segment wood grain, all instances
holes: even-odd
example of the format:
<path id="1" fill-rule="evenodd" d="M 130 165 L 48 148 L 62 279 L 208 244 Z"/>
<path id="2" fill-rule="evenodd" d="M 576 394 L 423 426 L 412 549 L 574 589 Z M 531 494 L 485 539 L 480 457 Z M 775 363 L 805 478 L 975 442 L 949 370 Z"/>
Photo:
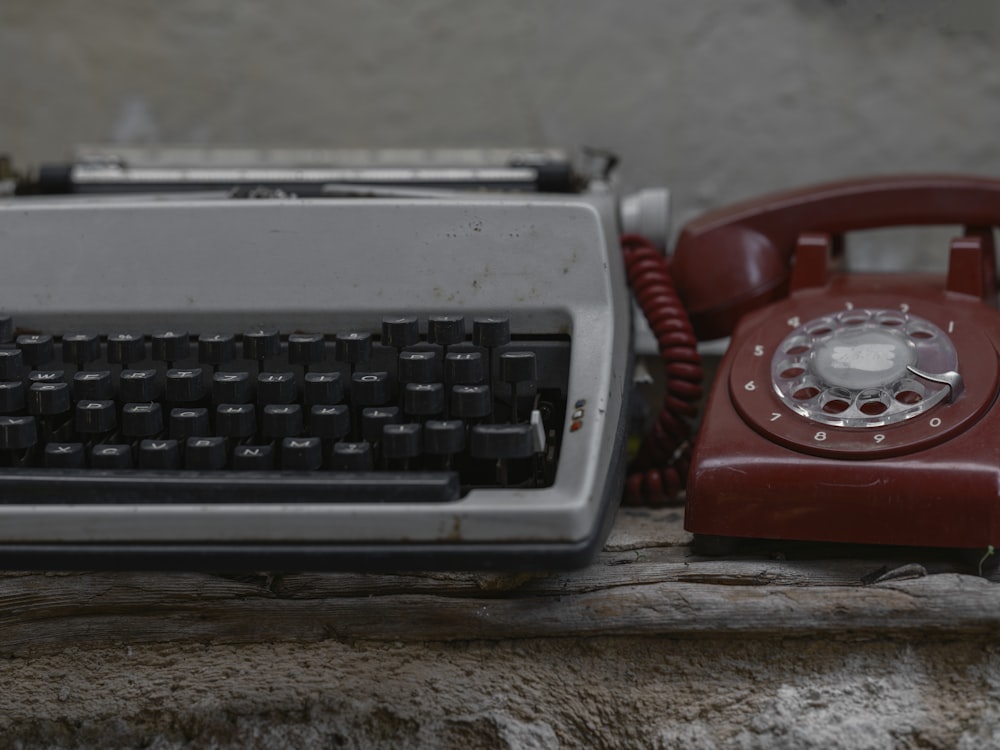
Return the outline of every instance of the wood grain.
<path id="1" fill-rule="evenodd" d="M 677 511 L 625 511 L 599 560 L 585 570 L 554 575 L 444 574 L 399 573 L 394 575 L 263 573 L 236 578 L 203 573 L 7 573 L 0 576 L 0 652 L 13 653 L 81 645 L 98 646 L 119 643 L 193 642 L 236 643 L 338 639 L 404 641 L 486 640 L 634 635 L 711 636 L 894 633 L 990 633 L 1000 627 L 1000 586 L 976 574 L 974 561 L 937 551 L 839 547 L 755 542 L 728 558 L 695 557 Z"/>

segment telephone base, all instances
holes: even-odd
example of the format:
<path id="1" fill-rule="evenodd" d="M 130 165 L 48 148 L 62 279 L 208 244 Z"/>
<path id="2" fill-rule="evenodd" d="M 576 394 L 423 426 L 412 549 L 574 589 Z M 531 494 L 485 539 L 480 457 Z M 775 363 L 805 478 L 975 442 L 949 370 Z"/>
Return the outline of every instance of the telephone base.
<path id="1" fill-rule="evenodd" d="M 839 275 L 824 289 L 801 292 L 743 318 L 715 378 L 691 463 L 686 499 L 685 529 L 705 539 L 704 547 L 725 549 L 724 538 L 761 539 L 982 550 L 1000 544 L 1000 415 L 997 405 L 1000 380 L 1000 317 L 979 298 L 948 293 L 916 276 L 902 274 L 893 280 L 863 275 Z M 964 391 L 923 376 L 921 372 L 944 373 L 951 370 L 961 373 Z"/>

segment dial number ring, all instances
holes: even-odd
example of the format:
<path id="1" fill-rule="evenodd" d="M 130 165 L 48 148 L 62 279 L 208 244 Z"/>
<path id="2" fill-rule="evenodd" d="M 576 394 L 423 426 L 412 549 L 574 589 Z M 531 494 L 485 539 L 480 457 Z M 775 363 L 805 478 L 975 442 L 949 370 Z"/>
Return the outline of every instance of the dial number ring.
<path id="1" fill-rule="evenodd" d="M 810 454 L 844 458 L 874 458 L 907 453 L 939 442 L 970 425 L 986 411 L 998 388 L 997 354 L 990 339 L 972 321 L 958 326 L 947 323 L 955 314 L 928 304 L 921 316 L 894 310 L 855 308 L 831 313 L 821 310 L 781 314 L 780 321 L 798 317 L 794 330 L 765 323 L 741 338 L 743 342 L 734 352 L 729 379 L 730 398 L 743 419 L 761 434 L 785 446 Z M 956 376 L 960 358 L 965 389 L 960 398 L 944 379 L 928 380 L 910 369 L 938 374 L 950 368 Z M 827 346 L 821 364 L 809 360 L 819 346 Z M 949 336 L 929 315 L 945 323 Z M 837 362 L 846 367 L 832 367 Z"/>

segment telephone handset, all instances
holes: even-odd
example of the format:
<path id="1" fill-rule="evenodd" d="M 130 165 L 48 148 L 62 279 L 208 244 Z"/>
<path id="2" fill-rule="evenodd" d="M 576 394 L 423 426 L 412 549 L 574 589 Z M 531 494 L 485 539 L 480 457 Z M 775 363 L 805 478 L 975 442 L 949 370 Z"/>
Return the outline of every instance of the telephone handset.
<path id="1" fill-rule="evenodd" d="M 836 182 L 770 196 L 702 216 L 683 229 L 672 260 L 673 281 L 699 338 L 733 337 L 713 385 L 691 457 L 687 485 L 686 529 L 704 535 L 975 548 L 1000 543 L 1000 365 L 1000 314 L 996 309 L 996 264 L 992 228 L 1000 224 L 1000 180 L 970 177 L 906 176 Z M 851 273 L 836 262 L 844 232 L 891 225 L 964 224 L 964 235 L 952 242 L 947 276 L 911 273 L 897 274 Z"/>
<path id="2" fill-rule="evenodd" d="M 674 252 L 672 271 L 694 328 L 701 340 L 729 335 L 735 322 L 747 311 L 785 295 L 797 237 L 804 232 L 820 232 L 830 234 L 836 251 L 844 232 L 893 226 L 962 224 L 968 227 L 990 227 L 1000 223 L 1000 180 L 962 176 L 918 175 L 877 177 L 833 182 L 761 197 L 704 214 L 683 227 Z"/>

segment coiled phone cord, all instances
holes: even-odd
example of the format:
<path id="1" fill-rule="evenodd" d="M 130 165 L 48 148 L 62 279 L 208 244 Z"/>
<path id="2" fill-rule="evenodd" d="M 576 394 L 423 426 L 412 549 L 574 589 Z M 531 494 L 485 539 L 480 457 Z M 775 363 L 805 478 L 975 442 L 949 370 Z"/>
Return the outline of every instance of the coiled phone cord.
<path id="1" fill-rule="evenodd" d="M 692 430 L 690 421 L 697 416 L 697 402 L 701 399 L 703 374 L 696 338 L 685 310 L 674 288 L 668 259 L 641 235 L 629 234 L 622 237 L 626 273 L 634 295 L 657 341 L 665 377 L 665 393 L 661 408 L 652 427 L 643 440 L 630 467 L 625 487 L 624 504 L 657 507 L 676 502 L 684 486 L 690 462 Z"/>

